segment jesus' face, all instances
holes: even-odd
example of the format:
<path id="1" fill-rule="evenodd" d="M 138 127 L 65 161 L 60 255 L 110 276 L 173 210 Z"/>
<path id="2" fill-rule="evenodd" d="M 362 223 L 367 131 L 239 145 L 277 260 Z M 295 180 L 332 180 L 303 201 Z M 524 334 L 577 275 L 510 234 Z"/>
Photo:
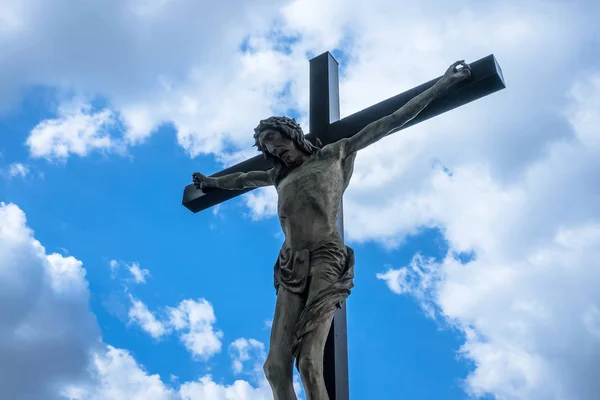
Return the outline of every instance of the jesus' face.
<path id="1" fill-rule="evenodd" d="M 292 167 L 301 163 L 304 157 L 302 152 L 301 152 L 293 141 L 275 129 L 267 128 L 260 133 L 259 140 L 263 149 L 271 155 L 279 159 L 288 167 Z"/>

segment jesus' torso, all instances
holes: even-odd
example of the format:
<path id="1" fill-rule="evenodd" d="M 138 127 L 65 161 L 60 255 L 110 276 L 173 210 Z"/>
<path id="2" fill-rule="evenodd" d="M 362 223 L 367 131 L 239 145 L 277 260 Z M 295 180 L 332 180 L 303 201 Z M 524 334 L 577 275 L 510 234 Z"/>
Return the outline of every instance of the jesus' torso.
<path id="1" fill-rule="evenodd" d="M 349 183 L 353 170 L 355 154 L 344 159 L 338 146 L 327 146 L 318 151 L 302 164 L 294 169 L 277 184 L 278 202 L 278 215 L 285 238 L 285 245 L 293 249 L 301 249 L 308 248 L 315 244 L 331 240 L 342 240 L 337 228 L 336 221 L 343 194 Z"/>

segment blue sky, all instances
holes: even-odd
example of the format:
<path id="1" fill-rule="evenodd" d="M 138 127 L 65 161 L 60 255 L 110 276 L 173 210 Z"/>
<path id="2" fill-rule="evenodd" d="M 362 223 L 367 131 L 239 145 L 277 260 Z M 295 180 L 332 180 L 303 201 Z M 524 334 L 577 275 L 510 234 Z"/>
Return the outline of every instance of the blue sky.
<path id="1" fill-rule="evenodd" d="M 330 50 L 339 61 L 342 117 L 438 76 L 455 60 L 473 61 L 494 52 L 503 70 L 508 89 L 389 137 L 358 155 L 354 177 L 345 197 L 345 237 L 357 256 L 355 287 L 347 303 L 351 396 L 355 399 L 594 399 L 600 385 L 590 372 L 600 366 L 600 275 L 596 268 L 600 245 L 599 188 L 600 65 L 597 55 L 599 31 L 592 17 L 599 7 L 591 2 L 500 2 L 425 3 L 420 7 L 379 0 L 367 7 L 360 2 L 256 1 L 224 5 L 178 1 L 43 2 L 26 0 L 2 2 L 0 16 L 0 166 L 0 361 L 0 398 L 203 400 L 272 398 L 262 372 L 275 298 L 271 271 L 283 238 L 275 214 L 275 190 L 260 189 L 195 215 L 181 205 L 182 190 L 195 171 L 211 174 L 255 154 L 251 131 L 265 116 L 287 114 L 308 126 L 308 57 Z"/>

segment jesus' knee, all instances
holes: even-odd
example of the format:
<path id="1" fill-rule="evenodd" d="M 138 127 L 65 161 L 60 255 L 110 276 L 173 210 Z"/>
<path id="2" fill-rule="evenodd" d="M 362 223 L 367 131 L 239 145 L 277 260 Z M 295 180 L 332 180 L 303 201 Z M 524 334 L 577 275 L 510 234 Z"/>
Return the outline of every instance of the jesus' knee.
<path id="1" fill-rule="evenodd" d="M 272 356 L 270 353 L 263 367 L 266 377 L 272 387 L 282 387 L 293 382 L 293 361 L 287 362 L 281 357 Z"/>
<path id="2" fill-rule="evenodd" d="M 310 354 L 303 354 L 301 353 L 298 359 L 298 370 L 300 374 L 302 381 L 306 384 L 314 385 L 320 383 L 320 380 L 323 380 L 323 362 L 322 357 L 317 357 Z"/>

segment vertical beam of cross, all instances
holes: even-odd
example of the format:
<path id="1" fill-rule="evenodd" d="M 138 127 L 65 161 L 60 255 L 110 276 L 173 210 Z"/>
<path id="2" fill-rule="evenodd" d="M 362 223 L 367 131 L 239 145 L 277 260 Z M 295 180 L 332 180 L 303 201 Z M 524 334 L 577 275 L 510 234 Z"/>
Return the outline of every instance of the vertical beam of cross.
<path id="1" fill-rule="evenodd" d="M 327 132 L 330 124 L 340 119 L 338 63 L 330 53 L 326 52 L 310 60 L 309 102 L 309 132 L 317 137 Z M 346 306 L 345 301 L 341 308 L 336 313 L 326 343 L 324 357 L 324 373 L 325 381 L 330 400 L 349 400 L 348 363 L 347 338 Z M 342 201 L 337 219 L 338 230 L 343 239 L 344 228 L 343 223 L 343 201 Z"/>

